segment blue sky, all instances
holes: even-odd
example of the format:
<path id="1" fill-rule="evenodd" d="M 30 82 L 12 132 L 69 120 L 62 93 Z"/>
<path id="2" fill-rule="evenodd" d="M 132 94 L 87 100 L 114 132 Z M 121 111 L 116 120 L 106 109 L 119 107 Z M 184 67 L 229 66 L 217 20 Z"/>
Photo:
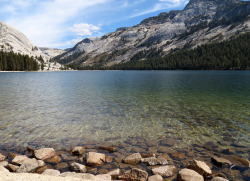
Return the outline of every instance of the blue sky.
<path id="1" fill-rule="evenodd" d="M 87 37 L 97 37 L 113 31 L 120 27 L 126 27 L 135 25 L 139 23 L 145 18 L 157 15 L 161 12 L 166 12 L 177 9 L 182 10 L 188 2 L 188 0 L 0 0 L 0 19 L 22 32 L 36 45 L 42 47 L 65 48 L 73 47 L 76 43 Z"/>

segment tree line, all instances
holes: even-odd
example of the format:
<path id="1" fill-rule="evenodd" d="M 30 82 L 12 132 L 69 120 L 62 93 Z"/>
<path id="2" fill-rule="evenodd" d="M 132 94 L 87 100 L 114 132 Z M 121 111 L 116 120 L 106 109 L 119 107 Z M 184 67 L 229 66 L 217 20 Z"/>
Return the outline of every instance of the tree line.
<path id="1" fill-rule="evenodd" d="M 140 53 L 135 56 L 129 61 L 125 63 L 121 63 L 110 67 L 92 67 L 94 69 L 100 69 L 123 70 L 250 70 L 250 33 L 246 33 L 241 35 L 237 35 L 232 39 L 217 43 L 205 44 L 193 49 L 187 50 L 183 49 L 163 57 L 161 51 L 157 49 L 151 49 L 147 51 L 149 52 L 144 51 Z M 148 57 L 145 61 L 145 57 L 140 59 L 140 55 L 144 56 L 147 55 Z M 85 67 L 89 69 L 92 68 L 90 67 Z"/>
<path id="2" fill-rule="evenodd" d="M 0 71 L 35 71 L 39 70 L 40 67 L 38 63 L 33 57 L 29 57 L 28 55 L 23 55 L 12 52 L 6 52 L 0 51 Z"/>

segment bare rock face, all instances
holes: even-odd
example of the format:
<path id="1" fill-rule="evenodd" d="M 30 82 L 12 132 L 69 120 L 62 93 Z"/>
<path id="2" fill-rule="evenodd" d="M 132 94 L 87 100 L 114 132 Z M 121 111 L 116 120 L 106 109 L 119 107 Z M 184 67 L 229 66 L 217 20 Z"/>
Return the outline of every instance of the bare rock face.
<path id="1" fill-rule="evenodd" d="M 86 154 L 86 165 L 91 166 L 97 166 L 101 165 L 105 163 L 105 154 L 97 153 L 94 152 L 90 152 Z"/>
<path id="2" fill-rule="evenodd" d="M 140 162 L 145 163 L 150 166 L 159 165 L 164 165 L 168 164 L 168 160 L 166 158 L 160 157 L 155 158 L 157 157 L 151 157 L 149 158 L 144 158 L 140 160 L 142 161 Z"/>
<path id="3" fill-rule="evenodd" d="M 28 159 L 24 160 L 24 161 L 20 167 L 17 171 L 19 173 L 31 173 L 36 171 L 36 169 L 45 165 L 43 161 L 39 160 L 37 160 L 34 158 L 32 159 Z"/>
<path id="4" fill-rule="evenodd" d="M 204 181 L 204 178 L 199 174 L 193 170 L 189 169 L 185 169 L 187 168 L 183 169 L 180 171 L 179 172 L 177 178 L 178 181 Z"/>
<path id="5" fill-rule="evenodd" d="M 173 176 L 176 171 L 176 167 L 173 165 L 165 165 L 167 166 L 163 166 L 155 168 L 152 169 L 152 173 L 155 175 L 160 175 L 164 177 L 168 177 Z"/>
<path id="6" fill-rule="evenodd" d="M 148 179 L 148 181 L 163 181 L 163 180 L 162 176 L 158 175 L 152 175 L 154 176 L 150 176 Z"/>
<path id="7" fill-rule="evenodd" d="M 84 154 L 85 150 L 85 147 L 78 146 L 78 147 L 73 148 L 72 151 L 72 155 L 78 156 Z"/>
<path id="8" fill-rule="evenodd" d="M 0 153 L 0 162 L 4 160 L 5 160 L 6 157 Z"/>
<path id="9" fill-rule="evenodd" d="M 35 150 L 34 153 L 35 157 L 39 160 L 43 160 L 43 161 L 45 160 L 53 157 L 56 156 L 56 153 L 54 149 L 52 148 L 42 148 L 44 149 Z"/>
<path id="10" fill-rule="evenodd" d="M 221 177 L 214 177 L 214 179 L 213 177 L 211 181 L 230 181 L 226 179 Z"/>
<path id="11" fill-rule="evenodd" d="M 213 156 L 211 159 L 212 162 L 218 166 L 223 167 L 221 166 L 227 165 L 231 166 L 232 164 L 230 161 L 224 158 L 218 158 L 220 157 Z"/>
<path id="12" fill-rule="evenodd" d="M 146 181 L 148 177 L 148 173 L 145 171 L 135 168 L 129 171 L 125 172 L 125 174 L 120 176 L 119 177 L 120 180 L 138 181 Z"/>
<path id="13" fill-rule="evenodd" d="M 87 171 L 87 167 L 84 165 L 74 162 L 75 163 L 71 163 L 69 169 L 70 167 L 70 170 L 75 172 L 78 173 L 85 173 Z"/>
<path id="14" fill-rule="evenodd" d="M 212 171 L 211 170 L 206 163 L 201 161 L 194 160 L 186 167 L 189 169 L 191 169 L 195 171 L 201 175 L 203 175 L 203 177 L 206 177 L 212 175 Z"/>
<path id="15" fill-rule="evenodd" d="M 29 159 L 26 155 L 17 155 L 17 157 L 16 155 L 12 161 L 13 164 L 20 165 L 26 160 Z"/>
<path id="16" fill-rule="evenodd" d="M 45 175 L 58 176 L 60 175 L 60 171 L 52 169 L 47 169 L 41 174 Z"/>
<path id="17" fill-rule="evenodd" d="M 141 154 L 139 153 L 135 153 L 131 155 L 130 155 L 123 159 L 123 162 L 127 164 L 130 164 L 135 165 L 139 163 L 142 158 Z"/>

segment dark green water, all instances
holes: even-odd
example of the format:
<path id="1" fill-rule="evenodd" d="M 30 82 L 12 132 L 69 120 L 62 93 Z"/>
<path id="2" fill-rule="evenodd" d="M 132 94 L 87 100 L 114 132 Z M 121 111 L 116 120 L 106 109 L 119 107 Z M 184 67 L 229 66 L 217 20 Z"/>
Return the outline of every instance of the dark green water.
<path id="1" fill-rule="evenodd" d="M 81 71 L 77 72 L 55 72 L 41 73 L 37 72 L 17 73 L 0 73 L 0 147 L 10 146 L 17 147 L 52 145 L 56 148 L 69 147 L 73 144 L 89 142 L 90 140 L 115 142 L 124 141 L 132 137 L 141 137 L 152 140 L 157 140 L 163 138 L 172 138 L 180 141 L 176 147 L 184 147 L 194 144 L 203 144 L 207 142 L 218 142 L 225 147 L 235 145 L 249 147 L 250 133 L 250 71 L 244 71 L 230 72 L 226 71 Z"/>

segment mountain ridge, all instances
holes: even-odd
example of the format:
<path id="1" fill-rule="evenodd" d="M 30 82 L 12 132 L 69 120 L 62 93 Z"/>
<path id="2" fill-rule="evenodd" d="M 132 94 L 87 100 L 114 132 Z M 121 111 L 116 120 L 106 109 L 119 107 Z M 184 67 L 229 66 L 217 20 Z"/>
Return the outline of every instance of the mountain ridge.
<path id="1" fill-rule="evenodd" d="M 169 54 L 174 50 L 181 49 L 184 47 L 194 48 L 202 44 L 225 40 L 237 34 L 247 32 L 250 30 L 249 16 L 250 2 L 237 0 L 219 0 L 191 0 L 183 10 L 179 11 L 171 11 L 167 13 L 162 13 L 155 17 L 148 18 L 142 21 L 140 24 L 130 27 L 118 29 L 114 32 L 110 33 L 98 38 L 89 38 L 80 42 L 70 50 L 59 57 L 55 57 L 57 61 L 82 66 L 110 66 L 121 63 L 131 61 L 131 58 L 140 52 L 154 48 L 163 50 L 161 56 Z"/>

